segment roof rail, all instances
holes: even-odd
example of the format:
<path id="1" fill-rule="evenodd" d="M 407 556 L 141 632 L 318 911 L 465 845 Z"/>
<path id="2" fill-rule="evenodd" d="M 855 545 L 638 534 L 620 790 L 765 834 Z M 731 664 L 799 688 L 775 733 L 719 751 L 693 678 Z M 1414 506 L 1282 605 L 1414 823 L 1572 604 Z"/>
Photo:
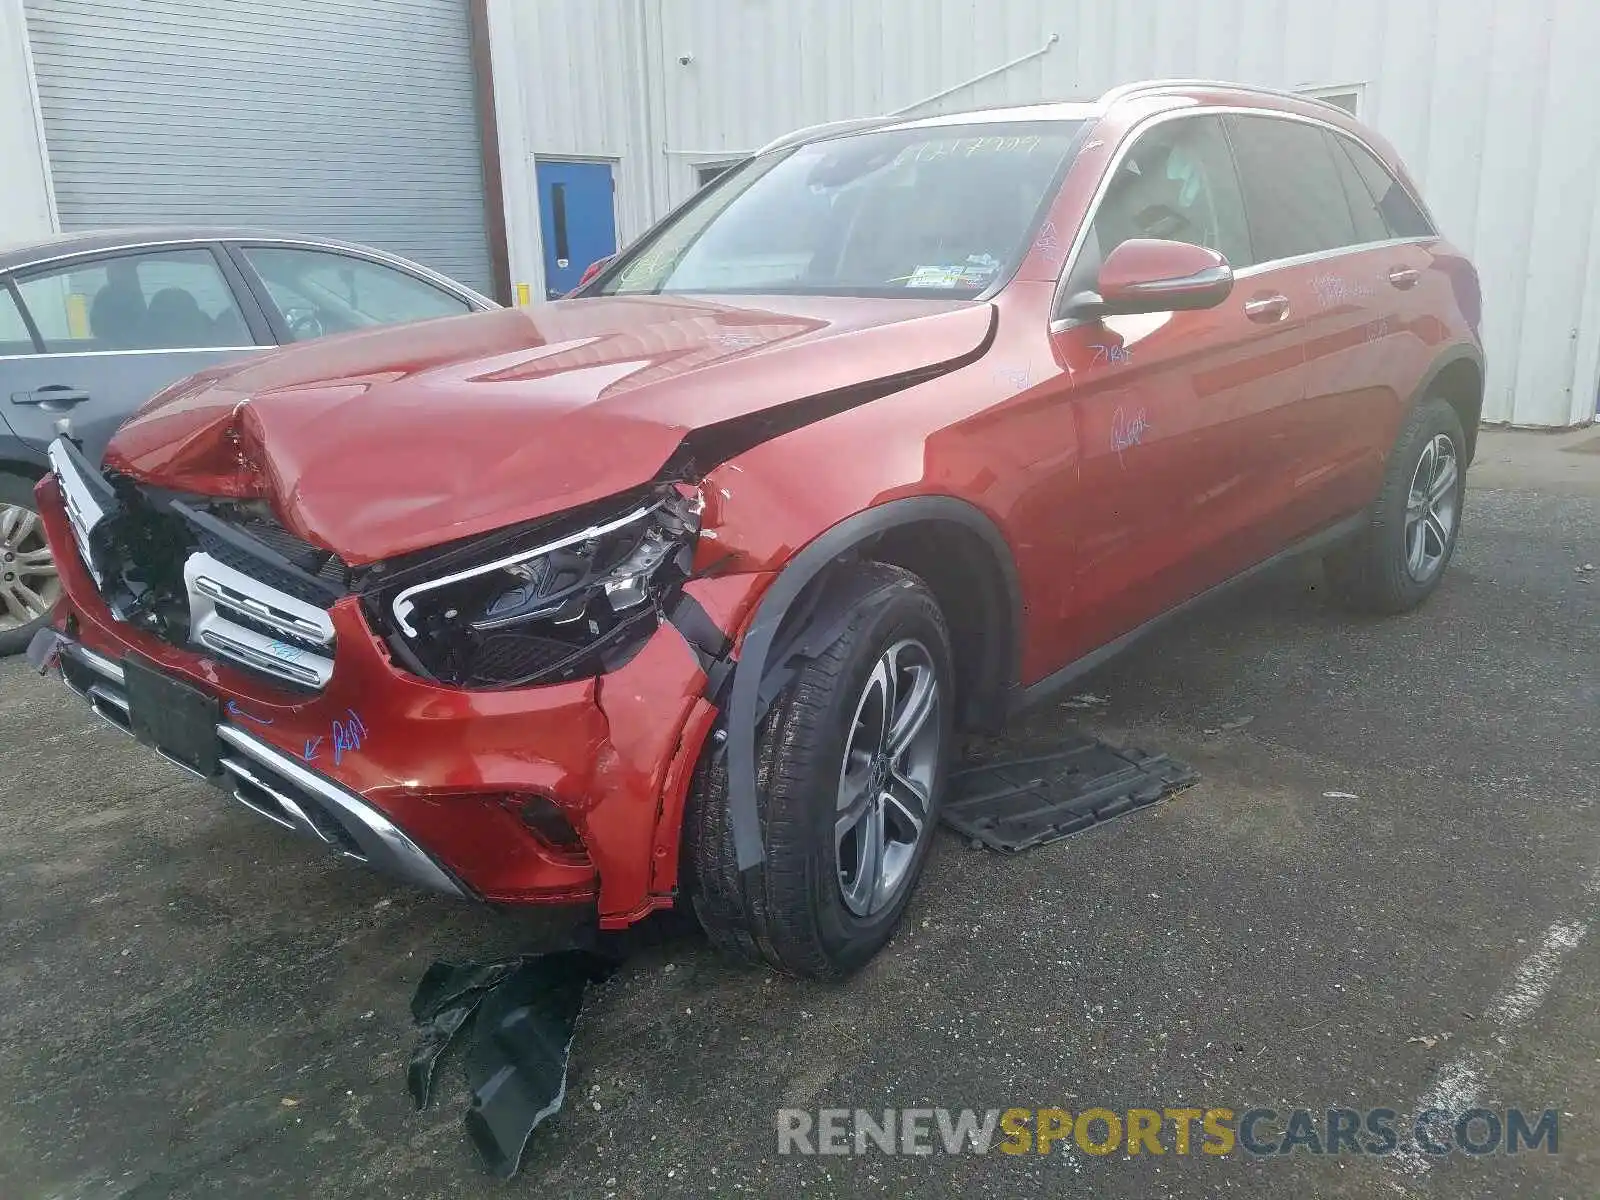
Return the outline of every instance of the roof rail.
<path id="1" fill-rule="evenodd" d="M 771 141 L 754 151 L 757 155 L 830 136 L 834 136 L 877 127 L 905 123 L 904 117 L 878 116 L 846 119 L 812 125 L 793 131 Z"/>
<path id="2" fill-rule="evenodd" d="M 1293 99 L 1334 109 L 1347 118 L 1351 115 L 1347 110 L 1320 97 L 1277 88 L 1213 79 L 1191 78 L 1174 78 L 1133 82 L 1111 88 L 1099 97 L 1098 104 L 1107 105 L 1138 96 L 1178 91 L 1194 88 L 1216 88 L 1253 94 Z"/>

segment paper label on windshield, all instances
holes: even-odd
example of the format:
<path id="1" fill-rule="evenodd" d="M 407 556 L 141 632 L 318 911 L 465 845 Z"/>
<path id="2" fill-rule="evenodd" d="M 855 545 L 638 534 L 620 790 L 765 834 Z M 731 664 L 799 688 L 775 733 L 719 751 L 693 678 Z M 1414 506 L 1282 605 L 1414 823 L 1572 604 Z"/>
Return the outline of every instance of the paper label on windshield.
<path id="1" fill-rule="evenodd" d="M 941 288 L 970 287 L 981 288 L 987 285 L 998 271 L 999 265 L 997 260 L 987 254 L 970 256 L 965 263 L 950 265 L 930 265 L 918 266 L 906 280 L 906 287 L 932 287 Z"/>
<path id="2" fill-rule="evenodd" d="M 917 266 L 906 282 L 906 287 L 928 287 L 949 288 L 960 286 L 962 282 L 962 268 L 953 266 Z"/>

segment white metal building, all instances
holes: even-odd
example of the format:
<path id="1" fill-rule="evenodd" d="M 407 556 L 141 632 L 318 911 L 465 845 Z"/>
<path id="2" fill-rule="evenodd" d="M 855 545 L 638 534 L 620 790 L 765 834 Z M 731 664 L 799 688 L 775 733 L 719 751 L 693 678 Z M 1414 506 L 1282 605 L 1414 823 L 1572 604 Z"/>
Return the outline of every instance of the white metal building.
<path id="1" fill-rule="evenodd" d="M 700 168 L 735 159 L 787 130 L 824 121 L 910 109 L 920 114 L 1043 99 L 1091 99 L 1117 83 L 1150 76 L 1219 78 L 1341 97 L 1393 141 L 1418 179 L 1446 235 L 1473 255 L 1483 277 L 1488 368 L 1485 420 L 1560 427 L 1593 419 L 1600 378 L 1600 3 L 1594 0 L 954 0 L 488 0 L 511 276 L 544 294 L 535 158 L 594 158 L 614 165 L 617 228 L 624 244 L 698 186 Z"/>
<path id="2" fill-rule="evenodd" d="M 1320 93 L 1348 106 L 1392 140 L 1412 168 L 1446 234 L 1475 258 L 1483 278 L 1489 374 L 1485 420 L 1554 428 L 1593 420 L 1600 383 L 1600 87 L 1600 0 L 965 0 L 231 0 L 0 0 L 0 243 L 63 228 L 141 220 L 248 221 L 350 237 L 408 254 L 474 285 L 529 299 L 568 285 L 597 245 L 625 244 L 719 169 L 784 131 L 821 121 L 907 110 L 921 114 L 1043 99 L 1090 99 L 1119 82 L 1148 77 L 1210 77 Z"/>

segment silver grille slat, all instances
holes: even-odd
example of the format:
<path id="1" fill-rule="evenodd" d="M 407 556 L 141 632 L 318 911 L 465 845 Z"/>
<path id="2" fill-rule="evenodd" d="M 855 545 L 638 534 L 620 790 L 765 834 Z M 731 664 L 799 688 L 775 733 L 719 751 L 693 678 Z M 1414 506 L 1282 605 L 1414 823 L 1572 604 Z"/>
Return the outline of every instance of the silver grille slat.
<path id="1" fill-rule="evenodd" d="M 250 577 L 202 551 L 190 555 L 183 570 L 188 591 L 191 641 L 223 658 L 233 660 L 257 671 L 319 690 L 325 687 L 332 675 L 335 634 L 328 612 Z M 252 621 L 276 632 L 280 638 L 269 637 L 245 622 Z"/>
<path id="2" fill-rule="evenodd" d="M 285 678 L 304 685 L 320 688 L 324 686 L 331 674 L 331 661 L 302 651 L 307 664 L 287 659 L 263 646 L 252 645 L 240 639 L 252 636 L 271 646 L 273 641 L 244 628 L 225 633 L 213 627 L 200 631 L 198 640 L 206 648 L 226 658 L 234 659 L 260 671 Z M 296 651 L 300 647 L 288 647 Z M 326 663 L 326 669 L 318 668 Z"/>
<path id="3" fill-rule="evenodd" d="M 90 547 L 90 533 L 106 516 L 104 509 L 80 473 L 69 454 L 62 448 L 62 439 L 58 438 L 47 447 L 47 458 L 58 482 L 71 531 L 81 557 L 97 584 L 103 584 L 103 579 Z"/>

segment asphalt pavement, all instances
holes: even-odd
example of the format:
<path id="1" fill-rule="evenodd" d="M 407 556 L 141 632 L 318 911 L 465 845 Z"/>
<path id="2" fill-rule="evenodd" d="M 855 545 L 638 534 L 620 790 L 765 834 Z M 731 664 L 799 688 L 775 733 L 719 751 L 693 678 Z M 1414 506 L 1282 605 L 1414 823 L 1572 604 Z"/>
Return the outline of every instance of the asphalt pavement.
<path id="1" fill-rule="evenodd" d="M 1170 801 L 1050 847 L 1001 858 L 943 832 L 901 935 L 863 973 L 839 986 L 805 984 L 723 959 L 694 935 L 662 936 L 589 996 L 576 1038 L 565 1111 L 535 1134 L 520 1178 L 506 1185 L 482 1176 L 462 1132 L 461 1068 L 443 1070 L 432 1111 L 414 1114 L 404 1091 L 411 992 L 428 962 L 537 948 L 549 925 L 432 899 L 330 861 L 149 754 L 13 658 L 0 668 L 0 1196 L 23 1198 L 294 1197 L 440 1200 L 509 1196 L 887 1195 L 1594 1197 L 1600 1186 L 1600 569 L 1600 460 L 1579 436 L 1487 435 L 1455 565 L 1430 604 L 1396 620 L 1354 619 L 1330 603 L 1314 565 L 1283 570 L 1155 635 L 1007 734 L 1018 747 L 1045 746 L 1067 724 L 1188 760 L 1204 780 Z M 1092 1156 L 1065 1140 L 1050 1154 L 778 1155 L 778 1109 L 1035 1108 L 1421 1109 L 1438 1100 L 1559 1113 L 1559 1150 L 1488 1156 L 1175 1154 Z"/>

